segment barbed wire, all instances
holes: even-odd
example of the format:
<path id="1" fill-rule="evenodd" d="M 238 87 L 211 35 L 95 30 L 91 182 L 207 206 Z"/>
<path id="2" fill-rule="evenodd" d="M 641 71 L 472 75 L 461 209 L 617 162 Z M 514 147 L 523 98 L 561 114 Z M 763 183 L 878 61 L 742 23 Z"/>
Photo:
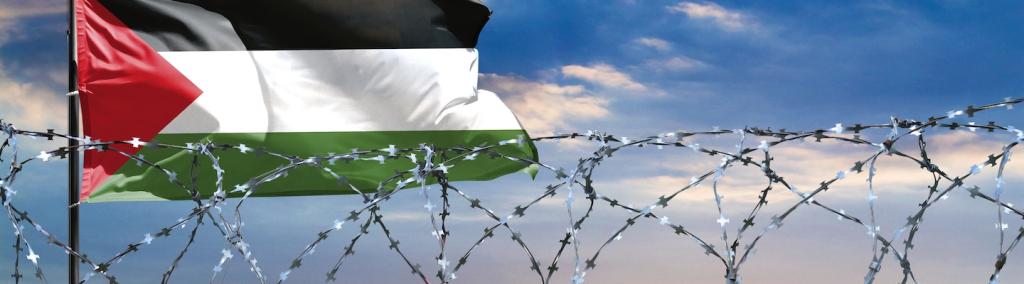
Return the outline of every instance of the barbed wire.
<path id="1" fill-rule="evenodd" d="M 901 270 L 900 283 L 918 283 L 909 257 L 926 212 L 956 189 L 966 191 L 972 198 L 990 203 L 996 208 L 1000 250 L 988 282 L 997 283 L 1008 257 L 1024 236 L 1024 226 L 1013 236 L 1007 236 L 1007 215 L 1024 217 L 1024 213 L 1001 199 L 1005 189 L 1004 173 L 1012 152 L 1024 139 L 1022 130 L 992 121 L 986 124 L 958 121 L 957 117 L 971 118 L 979 112 L 997 109 L 1011 109 L 1024 100 L 1008 98 L 1001 102 L 952 111 L 920 121 L 892 117 L 886 124 L 859 124 L 807 131 L 790 131 L 749 127 L 735 130 L 685 131 L 667 132 L 634 140 L 598 131 L 579 132 L 532 138 L 536 141 L 586 140 L 597 144 L 597 150 L 566 169 L 535 160 L 502 154 L 501 147 L 518 147 L 527 142 L 524 138 L 506 140 L 493 145 L 444 147 L 426 144 L 400 150 L 395 147 L 304 157 L 212 141 L 198 141 L 179 146 L 151 141 L 100 141 L 58 133 L 22 130 L 9 123 L 0 121 L 0 130 L 7 135 L 0 149 L 0 163 L 8 152 L 8 173 L 0 179 L 0 198 L 16 238 L 12 277 L 17 284 L 23 280 L 21 256 L 31 263 L 36 278 L 46 283 L 37 252 L 25 234 L 32 231 L 46 238 L 49 244 L 91 266 L 81 283 L 98 276 L 114 284 L 120 281 L 109 269 L 147 246 L 191 225 L 187 241 L 160 278 L 167 284 L 196 239 L 199 227 L 215 226 L 225 245 L 209 277 L 212 284 L 229 261 L 240 255 L 258 281 L 282 283 L 303 267 L 303 261 L 331 236 L 351 223 L 358 228 L 324 278 L 333 282 L 361 239 L 376 226 L 386 239 L 388 246 L 423 283 L 455 281 L 475 250 L 499 230 L 507 231 L 520 249 L 540 283 L 551 283 L 565 257 L 570 259 L 572 283 L 583 283 L 588 272 L 597 268 L 599 255 L 643 219 L 658 223 L 683 240 L 693 241 L 705 254 L 721 262 L 726 283 L 741 283 L 740 271 L 760 242 L 800 208 L 813 207 L 865 228 L 872 243 L 872 256 L 863 281 L 872 284 L 889 255 Z M 166 176 L 170 185 L 187 192 L 195 206 L 183 216 L 133 242 L 106 260 L 91 258 L 61 242 L 25 211 L 15 206 L 16 178 L 30 164 L 65 158 L 73 151 L 112 151 Z M 276 276 L 263 270 L 245 236 L 242 209 L 246 200 L 264 184 L 284 177 L 295 168 L 318 168 L 339 181 L 339 187 L 355 191 L 363 204 L 328 223 Z M 594 186 L 594 170 L 619 151 L 649 149 L 681 149 L 722 159 L 717 165 L 644 206 L 627 205 Z M 492 209 L 448 180 L 449 171 L 458 171 L 460 162 L 478 159 L 506 159 L 553 173 L 555 181 L 547 184 L 542 194 L 504 214 Z M 874 151 L 821 182 L 813 191 L 800 191 L 772 167 L 773 147 L 803 140 L 826 141 L 873 147 Z M 876 162 L 885 156 L 912 161 L 932 176 L 928 193 L 904 225 L 884 236 L 875 209 L 878 197 L 875 192 Z M 386 223 L 382 206 L 399 192 L 418 192 L 422 197 L 437 248 L 433 261 L 436 271 L 432 273 L 402 251 L 399 240 Z M 929 156 L 926 130 L 935 128 L 955 130 L 1010 133 L 1013 138 L 998 152 L 980 158 L 978 163 L 956 175 L 956 169 L 939 167 Z M 544 263 L 510 221 L 524 218 L 529 210 L 544 200 L 556 198 L 561 192 L 565 196 L 566 230 L 553 257 Z M 716 242 L 654 212 L 667 206 L 685 192 L 709 182 L 720 229 Z M 739 226 L 731 229 L 718 185 L 730 168 L 749 167 L 759 170 L 766 184 Z M 280 166 L 253 177 L 229 191 L 224 189 L 224 171 L 217 155 L 231 151 L 256 152 L 281 160 Z M 345 182 L 345 172 L 337 173 L 329 167 L 338 161 L 377 161 L 381 164 L 406 159 L 416 166 L 381 180 L 375 190 L 360 189 Z M 453 202 L 464 202 L 492 222 L 466 251 L 456 252 L 447 245 L 452 233 L 448 228 Z M 853 175 L 866 175 L 868 216 L 856 216 L 815 199 L 839 181 Z M 582 249 L 579 233 L 601 204 L 631 214 L 597 249 L 589 253 Z M 120 150 L 112 145 L 160 148 L 190 153 L 192 161 L 187 178 L 146 158 Z M 19 159 L 19 137 L 78 140 L 79 146 L 57 148 L 29 158 Z M 798 200 L 770 218 L 756 233 L 749 231 L 765 220 L 761 213 L 778 186 L 795 195 Z M 691 142 L 695 137 L 736 135 L 739 139 L 733 150 L 721 150 Z M 965 186 L 967 179 L 979 175 L 983 167 L 996 167 L 996 181 L 992 193 L 984 193 L 979 185 Z M 215 174 L 212 194 L 203 197 L 198 178 L 204 159 Z M 897 150 L 893 145 L 902 139 L 915 139 L 917 154 Z M 869 130 L 889 130 L 880 141 L 865 140 L 860 133 Z M 745 145 L 753 137 L 760 140 L 756 147 Z M 230 195 L 239 197 L 233 207 L 227 204 Z"/>

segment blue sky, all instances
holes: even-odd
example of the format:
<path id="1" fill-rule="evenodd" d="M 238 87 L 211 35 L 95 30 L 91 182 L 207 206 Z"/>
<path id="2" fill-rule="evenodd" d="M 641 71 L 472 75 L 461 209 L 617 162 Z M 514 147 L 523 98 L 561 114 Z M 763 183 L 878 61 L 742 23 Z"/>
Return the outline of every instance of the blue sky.
<path id="1" fill-rule="evenodd" d="M 709 2 L 625 0 L 592 1 L 490 0 L 493 15 L 479 42 L 481 86 L 499 93 L 533 135 L 594 128 L 636 138 L 679 129 L 741 128 L 751 126 L 797 129 L 828 128 L 837 123 L 885 123 L 890 116 L 922 119 L 964 106 L 994 102 L 1024 94 L 1024 29 L 1024 3 L 1005 1 L 814 1 L 731 1 Z M 65 11 L 62 1 L 2 0 L 0 10 L 0 117 L 28 129 L 64 128 L 66 70 Z M 746 283 L 859 283 L 870 260 L 870 244 L 862 228 L 840 221 L 818 209 L 808 209 L 770 237 L 744 273 Z M 927 219 L 928 225 L 913 258 L 923 283 L 981 282 L 989 275 L 997 248 L 994 209 L 961 193 Z M 721 268 L 690 241 L 679 239 L 652 221 L 625 233 L 624 241 L 608 250 L 603 263 L 586 278 L 593 283 L 619 283 L 644 280 L 655 283 L 721 283 Z M 314 235 L 360 202 L 351 196 L 259 199 L 246 206 L 248 233 L 267 274 L 277 275 Z M 619 155 L 599 172 L 606 193 L 640 204 L 650 203 L 669 187 L 685 184 L 691 176 L 714 166 L 717 159 L 684 153 L 639 151 Z M 191 206 L 184 202 L 95 204 L 83 207 L 83 240 L 87 254 L 103 257 L 187 212 Z M 64 164 L 53 162 L 31 168 L 22 178 L 17 202 L 59 235 L 63 235 Z M 807 143 L 780 150 L 780 165 L 803 188 L 810 188 L 871 149 Z M 474 254 L 461 279 L 465 283 L 534 281 L 523 257 L 504 231 Z M 911 163 L 892 161 L 881 164 L 879 192 L 883 231 L 899 226 L 927 184 Z M 433 270 L 431 257 L 436 251 L 419 195 L 409 192 L 385 206 L 394 228 L 415 260 Z M 348 282 L 414 282 L 378 232 L 372 232 L 342 271 Z M 1008 136 L 1000 134 L 986 136 L 962 131 L 935 133 L 936 159 L 961 171 L 1001 148 Z M 503 213 L 539 194 L 553 176 L 542 174 L 535 182 L 520 174 L 485 183 L 466 183 L 467 191 Z M 159 278 L 184 239 L 180 232 L 168 240 L 149 246 L 112 270 L 121 278 L 144 284 Z M 564 207 L 553 201 L 515 223 L 546 262 L 564 229 Z M 708 186 L 663 211 L 668 216 L 714 238 L 717 227 Z M 208 227 L 174 279 L 183 282 L 206 282 L 223 246 L 216 232 Z M 726 182 L 728 213 L 736 221 L 760 183 L 756 171 L 738 171 Z M 349 228 L 322 248 L 309 265 L 291 276 L 299 282 L 321 281 L 323 272 L 355 230 Z M 586 143 L 541 144 L 542 159 L 567 168 L 594 148 Z M 597 220 L 584 231 L 588 251 L 609 235 L 628 215 L 603 206 Z M 864 185 L 860 177 L 822 200 L 864 215 Z M 454 248 L 465 249 L 489 222 L 469 213 L 456 215 Z M 34 239 L 51 282 L 63 277 L 63 255 L 39 238 Z M 226 283 L 251 282 L 243 263 L 236 258 L 228 267 Z M 1022 124 L 1018 111 L 999 111 L 976 119 Z M 1012 254 L 1003 283 L 1020 282 L 1024 275 L 1012 269 L 1024 261 Z M 0 273 L 7 275 L 14 250 L 0 246 Z M 1009 184 L 1021 184 L 1024 167 L 1010 165 Z M 731 137 L 699 142 L 727 149 L 737 141 Z M 883 272 L 883 282 L 891 282 L 900 270 L 890 262 Z M 0 244 L 12 243 L 12 234 L 0 233 Z M 991 170 L 977 184 L 991 187 Z M 794 202 L 791 195 L 777 201 L 780 206 Z M 1021 199 L 1024 194 L 1011 191 L 1005 197 Z M 562 260 L 563 273 L 572 263 Z M 569 281 L 567 272 L 556 281 Z"/>
<path id="2" fill-rule="evenodd" d="M 997 100 L 1020 92 L 1023 84 L 1008 74 L 1018 73 L 1024 61 L 1019 53 L 1024 44 L 1020 29 L 1007 28 L 1021 24 L 1019 3 L 1008 5 L 921 1 L 915 4 L 878 1 L 754 2 L 722 2 L 710 7 L 723 10 L 724 16 L 698 15 L 696 7 L 689 15 L 676 1 L 556 1 L 492 1 L 495 14 L 481 41 L 482 71 L 503 74 L 515 74 L 536 80 L 587 85 L 556 73 L 561 66 L 607 63 L 650 89 L 646 92 L 627 92 L 636 96 L 609 95 L 614 117 L 649 117 L 652 110 L 664 117 L 695 123 L 737 126 L 756 124 L 812 127 L 795 123 L 810 115 L 830 121 L 873 119 L 891 114 L 920 115 L 936 108 L 943 109 L 985 100 Z M 664 41 L 664 49 L 642 45 L 644 38 Z M 693 63 L 667 68 L 674 57 Z M 658 91 L 671 95 L 651 98 Z M 661 128 L 679 126 L 662 123 Z M 721 115 L 740 112 L 744 115 Z M 610 90 L 595 89 L 602 94 Z"/>

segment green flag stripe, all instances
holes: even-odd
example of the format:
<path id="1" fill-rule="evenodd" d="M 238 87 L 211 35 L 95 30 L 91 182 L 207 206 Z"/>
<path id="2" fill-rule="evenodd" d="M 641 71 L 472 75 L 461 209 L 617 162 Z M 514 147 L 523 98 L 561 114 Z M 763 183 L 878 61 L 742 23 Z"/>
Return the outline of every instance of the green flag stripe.
<path id="1" fill-rule="evenodd" d="M 174 134 L 159 134 L 154 141 L 165 144 L 180 145 L 202 141 L 231 144 L 246 144 L 251 147 L 264 147 L 267 151 L 305 158 L 316 156 L 325 156 L 329 153 L 351 153 L 353 149 L 366 150 L 382 149 L 394 144 L 396 148 L 416 148 L 422 143 L 428 142 L 437 147 L 496 145 L 498 141 L 528 137 L 523 130 L 466 130 L 462 131 L 399 131 L 343 132 Z M 88 197 L 87 202 L 166 200 L 186 200 L 190 198 L 186 190 L 172 185 L 165 174 L 154 168 L 129 161 Z M 346 185 L 339 184 L 335 178 L 322 169 L 306 166 L 291 170 L 287 176 L 267 183 L 257 188 L 253 196 L 280 196 L 350 194 L 355 193 Z M 215 151 L 224 170 L 224 189 L 228 191 L 256 176 L 289 163 L 281 158 L 254 152 L 242 153 L 237 149 Z M 377 161 L 339 161 L 327 167 L 364 192 L 375 191 L 380 181 L 391 176 L 397 171 L 407 171 L 415 166 L 407 157 L 398 157 L 381 164 Z M 451 180 L 489 180 L 521 169 L 528 165 L 516 161 L 480 155 L 476 160 L 459 160 L 448 173 Z M 189 184 L 191 179 L 192 153 L 176 149 L 147 147 L 139 152 L 144 158 L 174 172 L 182 183 Z M 199 190 L 204 197 L 209 197 L 214 191 L 215 173 L 208 158 L 200 157 L 198 176 Z M 533 159 L 538 158 L 533 143 L 522 144 L 511 144 L 498 147 L 494 150 L 510 156 Z M 417 153 L 418 159 L 422 159 L 422 153 Z"/>

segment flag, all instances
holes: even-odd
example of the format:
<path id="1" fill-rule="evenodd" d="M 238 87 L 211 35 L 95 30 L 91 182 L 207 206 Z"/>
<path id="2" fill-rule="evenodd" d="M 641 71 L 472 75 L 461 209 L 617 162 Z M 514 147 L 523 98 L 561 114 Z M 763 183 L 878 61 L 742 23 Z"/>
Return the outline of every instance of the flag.
<path id="1" fill-rule="evenodd" d="M 209 141 L 234 147 L 216 151 L 228 190 L 289 161 L 262 152 L 273 152 L 304 158 L 387 148 L 415 148 L 422 144 L 440 147 L 473 147 L 517 139 L 525 142 L 497 149 L 508 156 L 536 159 L 536 151 L 514 114 L 493 93 L 477 89 L 478 67 L 477 38 L 491 14 L 488 8 L 475 0 L 375 0 L 371 1 L 273 0 L 76 0 L 75 13 L 78 85 L 84 135 L 93 141 L 137 141 L 131 144 L 118 144 L 110 147 L 155 162 L 185 184 L 191 183 L 194 151 L 151 146 L 157 143 L 180 145 Z M 85 202 L 190 199 L 188 191 L 170 182 L 167 174 L 112 150 L 85 153 L 81 197 Z M 414 167 L 411 159 L 390 159 L 383 164 L 376 160 L 340 161 L 326 167 L 344 176 L 341 184 L 328 171 L 315 167 L 300 167 L 256 189 L 253 196 L 321 195 L 354 193 L 348 183 L 362 191 L 375 191 L 382 179 Z M 453 166 L 449 178 L 453 180 L 488 180 L 525 168 L 523 162 L 482 157 Z M 211 195 L 215 177 L 210 160 L 201 157 L 197 177 L 203 197 Z"/>

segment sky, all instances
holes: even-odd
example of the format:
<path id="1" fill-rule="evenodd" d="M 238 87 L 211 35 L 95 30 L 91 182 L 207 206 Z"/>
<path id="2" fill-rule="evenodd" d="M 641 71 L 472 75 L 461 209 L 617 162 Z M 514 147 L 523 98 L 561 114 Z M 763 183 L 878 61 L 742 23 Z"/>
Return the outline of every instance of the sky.
<path id="1" fill-rule="evenodd" d="M 480 37 L 480 87 L 497 92 L 533 136 L 593 129 L 635 138 L 672 131 L 767 127 L 806 130 L 858 123 L 886 123 L 891 116 L 922 120 L 968 106 L 997 102 L 1024 94 L 1024 20 L 1024 4 L 1010 1 L 796 1 L 488 0 L 493 16 Z M 66 129 L 67 47 L 65 2 L 49 0 L 0 0 L 0 117 L 24 129 Z M 803 207 L 782 227 L 771 232 L 741 273 L 744 283 L 861 283 L 871 258 L 871 243 L 863 228 L 818 208 Z M 999 248 L 996 209 L 959 189 L 927 216 L 911 258 L 920 283 L 974 283 L 987 281 Z M 680 238 L 654 220 L 644 220 L 604 251 L 597 267 L 585 276 L 588 283 L 722 283 L 723 267 L 690 240 Z M 273 280 L 319 231 L 360 204 L 354 196 L 257 198 L 245 205 L 247 234 L 263 267 Z M 618 153 L 598 170 L 596 184 L 604 194 L 638 205 L 648 204 L 718 164 L 718 159 L 678 149 L 656 150 L 650 147 Z M 82 207 L 83 252 L 101 259 L 189 212 L 189 202 L 92 203 Z M 802 189 L 808 190 L 874 149 L 808 140 L 774 150 L 777 168 Z M 908 161 L 889 157 L 880 160 L 876 187 L 881 231 L 891 235 L 926 193 L 930 177 Z M 66 162 L 54 161 L 30 166 L 17 181 L 16 205 L 29 211 L 57 236 L 66 236 L 64 213 Z M 456 283 L 521 283 L 537 281 L 519 247 L 502 231 L 475 251 Z M 433 271 L 437 247 L 419 194 L 403 191 L 384 207 L 385 218 L 414 261 Z M 377 230 L 364 237 L 340 273 L 343 283 L 403 283 L 416 281 Z M 963 172 L 1012 140 L 1010 134 L 960 130 L 929 133 L 934 160 L 954 172 Z M 511 223 L 546 265 L 566 228 L 564 192 Z M 543 172 L 535 179 L 520 173 L 489 182 L 464 182 L 464 190 L 499 212 L 507 212 L 541 194 L 554 177 Z M 126 283 L 150 283 L 158 280 L 186 240 L 180 231 L 115 265 L 111 271 Z M 719 227 L 710 186 L 701 186 L 658 212 L 715 242 Z M 207 282 L 225 244 L 215 229 L 206 226 L 172 280 L 185 283 Z M 732 232 L 765 183 L 756 169 L 736 168 L 721 183 Z M 357 230 L 352 225 L 330 240 L 289 278 L 297 283 L 319 281 Z M 819 200 L 862 217 L 867 215 L 865 175 L 847 177 Z M 588 256 L 630 216 L 603 205 L 579 235 Z M 468 204 L 456 204 L 451 249 L 464 252 L 492 221 L 474 213 Z M 598 147 L 590 142 L 539 143 L 544 162 L 569 168 Z M 36 235 L 31 239 L 50 282 L 62 282 L 65 256 Z M 1007 191 L 1003 198 L 1023 204 L 1024 167 L 1011 163 L 1006 170 Z M 1022 126 L 1020 110 L 999 109 L 975 118 L 958 117 L 962 123 L 996 121 Z M 240 258 L 230 260 L 217 283 L 248 283 L 254 280 Z M 1002 283 L 1024 282 L 1024 258 L 1011 253 Z M 780 190 L 761 216 L 771 216 L 799 201 L 791 194 Z M 11 274 L 14 249 L 0 245 L 0 275 Z M 882 283 L 895 282 L 901 271 L 890 256 L 879 277 Z M 739 137 L 725 136 L 692 141 L 729 150 Z M 51 142 L 22 140 L 21 148 L 28 154 L 59 146 Z M 971 183 L 992 192 L 995 170 L 988 168 Z M 563 256 L 556 282 L 569 282 L 573 262 Z M 1023 224 L 1018 218 L 1007 221 L 1012 234 Z M 13 244 L 13 234 L 0 232 L 0 243 Z M 896 147 L 913 152 L 915 143 L 903 143 Z M 887 133 L 871 132 L 864 137 L 878 139 Z"/>

